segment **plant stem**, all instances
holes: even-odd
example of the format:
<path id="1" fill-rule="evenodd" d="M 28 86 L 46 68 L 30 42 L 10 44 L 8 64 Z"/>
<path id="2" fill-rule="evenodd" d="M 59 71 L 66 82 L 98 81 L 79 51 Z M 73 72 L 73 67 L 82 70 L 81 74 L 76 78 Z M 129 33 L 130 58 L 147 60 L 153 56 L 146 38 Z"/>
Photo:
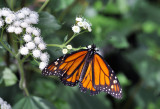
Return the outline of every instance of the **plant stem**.
<path id="1" fill-rule="evenodd" d="M 0 40 L 4 39 L 3 38 L 3 33 L 5 28 L 2 28 Z"/>
<path id="2" fill-rule="evenodd" d="M 63 45 L 55 44 L 47 44 L 47 46 L 52 46 L 56 47 L 63 48 Z"/>
<path id="3" fill-rule="evenodd" d="M 78 34 L 74 34 L 64 45 L 65 46 L 72 40 L 77 36 L 86 32 L 88 31 L 84 31 Z"/>
<path id="4" fill-rule="evenodd" d="M 25 60 L 30 56 L 29 54 L 23 58 L 22 61 L 24 64 Z"/>
<path id="5" fill-rule="evenodd" d="M 12 51 L 3 41 L 3 35 L 4 29 L 7 27 L 5 26 L 6 27 L 2 28 L 0 39 L 0 42 L 5 49 L 11 54 L 16 57 L 16 54 L 13 52 Z"/>
<path id="6" fill-rule="evenodd" d="M 64 45 L 66 45 L 78 35 L 79 34 L 74 34 L 67 42 L 66 41 Z"/>
<path id="7" fill-rule="evenodd" d="M 38 13 L 39 13 L 43 10 L 50 0 L 46 0 L 39 10 L 38 9 Z"/>
<path id="8" fill-rule="evenodd" d="M 15 57 L 16 57 L 16 54 L 11 51 L 3 42 L 1 39 L 0 42 L 5 49 L 11 54 Z"/>
<path id="9" fill-rule="evenodd" d="M 28 97 L 29 95 L 29 93 L 27 88 L 26 85 L 24 72 L 23 63 L 24 60 L 22 59 L 20 59 L 20 55 L 17 55 L 16 60 L 17 58 L 18 63 L 18 67 L 20 75 L 20 79 L 19 86 L 22 90 L 24 90 L 25 93 Z M 16 53 L 18 54 L 18 47 L 17 38 L 16 37 L 12 37 L 12 41 L 13 47 Z"/>
<path id="10" fill-rule="evenodd" d="M 23 89 L 26 95 L 29 96 L 29 93 L 26 86 L 24 74 L 23 63 L 20 58 L 20 56 L 15 54 L 16 53 L 12 52 L 10 48 L 5 44 L 4 45 L 3 38 L 3 33 L 5 28 L 3 28 L 1 32 L 1 35 L 0 42 L 5 49 L 17 59 L 18 63 L 18 67 L 20 74 L 21 79 L 20 80 L 20 88 Z M 18 45 L 15 40 L 16 40 L 15 37 L 12 37 L 12 42 L 15 52 L 18 54 Z"/>
<path id="11" fill-rule="evenodd" d="M 70 42 L 77 36 L 86 32 L 88 31 L 84 31 L 78 34 L 74 34 L 68 41 L 61 45 L 57 44 L 47 44 L 47 46 L 57 47 L 62 48 L 64 47 Z"/>
<path id="12" fill-rule="evenodd" d="M 28 90 L 26 86 L 25 78 L 24 74 L 23 63 L 20 59 L 19 57 L 17 58 L 19 71 L 20 73 L 20 78 L 21 76 L 20 80 L 19 87 L 24 90 L 25 93 L 28 97 L 29 95 L 29 94 Z"/>

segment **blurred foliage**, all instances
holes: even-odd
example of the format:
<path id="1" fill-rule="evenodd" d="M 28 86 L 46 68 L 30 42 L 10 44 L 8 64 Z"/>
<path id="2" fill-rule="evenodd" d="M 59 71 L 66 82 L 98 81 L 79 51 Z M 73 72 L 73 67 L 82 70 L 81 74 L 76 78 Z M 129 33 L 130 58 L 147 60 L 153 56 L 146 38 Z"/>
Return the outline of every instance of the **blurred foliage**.
<path id="1" fill-rule="evenodd" d="M 75 20 L 74 20 L 77 15 L 81 15 L 87 18 L 92 24 L 93 33 L 86 33 L 75 38 L 71 43 L 75 47 L 84 46 L 95 43 L 103 56 L 115 71 L 122 86 L 124 95 L 122 100 L 117 100 L 109 95 L 102 93 L 95 96 L 91 96 L 87 93 L 85 94 L 81 93 L 78 87 L 69 87 L 65 86 L 59 81 L 57 77 L 43 77 L 37 69 L 37 66 L 29 62 L 25 64 L 26 80 L 30 93 L 35 96 L 24 97 L 22 92 L 18 88 L 17 78 L 19 81 L 19 75 L 12 62 L 14 60 L 10 60 L 8 67 L 6 67 L 6 58 L 4 49 L 0 46 L 1 53 L 0 56 L 0 96 L 13 105 L 14 105 L 14 109 L 19 109 L 23 107 L 25 109 L 64 109 L 105 109 L 103 108 L 112 109 L 158 109 L 160 106 L 160 34 L 160 0 L 86 0 L 50 0 L 49 4 L 46 7 L 40 14 L 40 21 L 37 26 L 42 30 L 42 36 L 47 43 L 52 43 L 61 44 L 66 39 L 65 36 L 69 37 L 73 34 L 71 28 Z M 10 4 L 9 0 L 0 0 L 0 7 L 11 7 L 15 10 L 25 6 L 37 11 L 43 3 L 43 0 L 21 0 L 23 1 L 15 0 L 10 0 L 15 3 Z M 51 56 L 51 61 L 62 55 L 61 51 L 56 48 L 48 47 L 48 51 Z"/>

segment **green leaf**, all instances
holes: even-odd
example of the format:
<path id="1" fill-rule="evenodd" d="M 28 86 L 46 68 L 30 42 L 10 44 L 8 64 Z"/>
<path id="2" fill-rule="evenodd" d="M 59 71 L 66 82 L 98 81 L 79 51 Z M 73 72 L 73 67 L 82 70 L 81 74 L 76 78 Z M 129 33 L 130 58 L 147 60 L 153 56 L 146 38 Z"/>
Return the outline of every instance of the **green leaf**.
<path id="1" fill-rule="evenodd" d="M 56 96 L 64 100 L 69 102 L 69 103 L 72 108 L 73 109 L 99 109 L 97 108 L 101 109 L 110 108 L 111 105 L 109 100 L 105 98 L 105 95 L 107 94 L 103 93 L 102 93 L 98 95 L 93 97 L 89 96 L 88 92 L 87 94 L 81 93 L 78 87 L 72 87 L 74 88 L 68 87 L 62 86 L 64 87 L 59 87 L 56 91 L 55 95 L 53 96 Z"/>
<path id="2" fill-rule="evenodd" d="M 125 37 L 118 35 L 120 36 L 111 36 L 110 40 L 109 38 L 109 43 L 111 43 L 114 47 L 119 48 L 125 48 L 129 47 L 129 45 Z"/>
<path id="3" fill-rule="evenodd" d="M 147 33 L 151 33 L 155 31 L 157 27 L 157 26 L 154 22 L 148 21 L 146 22 L 142 25 L 142 27 L 143 31 Z"/>
<path id="4" fill-rule="evenodd" d="M 3 78 L 0 78 L 0 85 L 3 81 Z"/>
<path id="5" fill-rule="evenodd" d="M 66 42 L 68 38 L 68 36 L 67 34 L 64 38 L 64 42 Z"/>
<path id="6" fill-rule="evenodd" d="M 131 81 L 127 79 L 127 77 L 122 73 L 118 74 L 117 76 L 122 86 L 127 86 L 131 84 Z"/>
<path id="7" fill-rule="evenodd" d="M 52 33 L 54 33 L 54 31 L 59 30 L 61 27 L 58 23 L 55 17 L 47 12 L 42 12 L 38 15 L 40 15 L 40 19 L 39 17 L 40 20 L 38 25 L 37 25 L 42 31 L 42 36 L 48 35 Z"/>
<path id="8" fill-rule="evenodd" d="M 16 4 L 16 0 L 6 0 L 7 3 L 10 8 L 13 9 L 15 4 Z"/>
<path id="9" fill-rule="evenodd" d="M 17 77 L 16 76 L 9 68 L 5 68 L 3 72 L 2 71 L 3 75 L 2 78 L 3 78 L 5 85 L 6 86 L 10 86 L 14 85 L 17 81 Z"/>
<path id="10" fill-rule="evenodd" d="M 62 10 L 66 8 L 74 2 L 74 0 L 51 0 L 49 4 L 47 5 L 54 11 L 58 11 Z M 54 3 L 54 7 L 53 5 Z"/>
<path id="11" fill-rule="evenodd" d="M 28 96 L 30 97 L 25 97 L 23 98 L 14 105 L 13 109 L 55 109 L 55 107 L 50 103 L 43 99 L 39 97 L 33 96 Z"/>

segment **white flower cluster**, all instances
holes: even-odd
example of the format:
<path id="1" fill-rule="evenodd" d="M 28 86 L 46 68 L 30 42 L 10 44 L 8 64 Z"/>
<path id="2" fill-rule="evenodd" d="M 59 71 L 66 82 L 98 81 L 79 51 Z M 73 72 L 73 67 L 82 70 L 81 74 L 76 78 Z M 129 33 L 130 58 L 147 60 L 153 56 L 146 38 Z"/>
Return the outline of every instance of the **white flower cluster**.
<path id="1" fill-rule="evenodd" d="M 0 109 L 12 109 L 11 105 L 9 104 L 0 97 Z"/>
<path id="2" fill-rule="evenodd" d="M 90 32 L 93 30 L 91 28 L 92 24 L 90 23 L 85 19 L 81 17 L 76 17 L 76 23 L 72 28 L 73 32 L 76 33 L 80 33 L 81 30 L 88 30 Z"/>
<path id="3" fill-rule="evenodd" d="M 49 56 L 47 52 L 41 52 L 46 49 L 46 45 L 43 40 L 41 36 L 41 32 L 39 28 L 34 27 L 33 24 L 37 24 L 39 20 L 39 16 L 37 12 L 33 11 L 32 11 L 28 8 L 23 8 L 17 12 L 14 12 L 7 8 L 4 8 L 0 9 L 0 28 L 7 26 L 7 32 L 11 33 L 15 33 L 17 35 L 21 35 L 22 40 L 23 38 L 24 45 L 20 47 L 19 51 L 21 55 L 25 55 L 32 54 L 33 57 L 41 60 L 39 67 L 42 71 L 46 65 L 47 65 L 49 60 Z"/>
<path id="4" fill-rule="evenodd" d="M 70 51 L 72 49 L 72 45 L 67 45 L 66 48 L 62 49 L 62 53 L 65 54 L 67 54 L 69 49 Z"/>

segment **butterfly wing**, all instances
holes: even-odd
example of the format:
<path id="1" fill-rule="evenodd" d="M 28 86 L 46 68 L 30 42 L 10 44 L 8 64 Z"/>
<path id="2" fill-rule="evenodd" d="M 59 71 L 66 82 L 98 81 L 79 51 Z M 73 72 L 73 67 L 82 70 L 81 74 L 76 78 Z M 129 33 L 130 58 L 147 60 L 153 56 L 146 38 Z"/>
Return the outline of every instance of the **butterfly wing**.
<path id="1" fill-rule="evenodd" d="M 84 93 L 88 90 L 86 89 L 89 89 L 91 93 L 91 95 L 95 95 L 99 93 L 101 91 L 97 91 L 93 86 L 92 79 L 93 81 L 93 74 L 92 76 L 93 68 L 93 63 L 92 59 L 89 63 L 86 73 L 83 79 L 79 84 L 79 86 L 81 90 L 81 92 L 85 92 Z"/>
<path id="2" fill-rule="evenodd" d="M 83 80 L 80 84 L 81 91 L 86 92 L 87 88 L 88 89 L 91 91 L 91 95 L 95 95 L 103 91 L 104 92 L 105 92 L 115 97 L 116 98 L 120 99 L 122 96 L 122 90 L 118 80 L 117 77 L 116 77 L 114 72 L 104 59 L 97 53 L 96 53 L 92 59 L 92 61 L 90 63 L 85 76 Z"/>
<path id="3" fill-rule="evenodd" d="M 81 50 L 78 51 L 74 52 L 73 52 L 70 54 L 65 55 L 54 61 L 45 68 L 44 69 L 42 72 L 43 75 L 47 76 L 54 75 L 59 76 L 61 80 L 64 84 L 64 85 L 75 86 L 78 82 L 80 75 L 82 69 L 84 64 L 84 60 L 88 51 L 85 49 Z"/>

